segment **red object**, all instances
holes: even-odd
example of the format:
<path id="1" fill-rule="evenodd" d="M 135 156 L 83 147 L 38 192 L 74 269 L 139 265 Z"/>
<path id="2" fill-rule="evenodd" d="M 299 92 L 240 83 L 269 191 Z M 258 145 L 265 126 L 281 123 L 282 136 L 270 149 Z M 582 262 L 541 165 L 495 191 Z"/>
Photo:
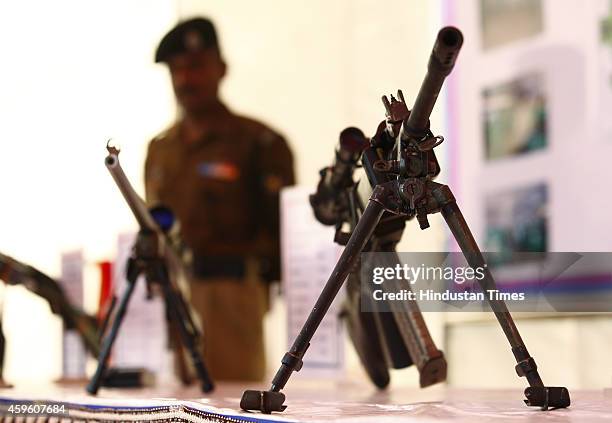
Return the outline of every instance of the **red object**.
<path id="1" fill-rule="evenodd" d="M 98 262 L 98 266 L 100 270 L 100 290 L 98 310 L 97 317 L 99 322 L 103 321 L 107 313 L 107 311 L 112 301 L 113 292 L 112 279 L 112 264 L 110 261 Z"/>

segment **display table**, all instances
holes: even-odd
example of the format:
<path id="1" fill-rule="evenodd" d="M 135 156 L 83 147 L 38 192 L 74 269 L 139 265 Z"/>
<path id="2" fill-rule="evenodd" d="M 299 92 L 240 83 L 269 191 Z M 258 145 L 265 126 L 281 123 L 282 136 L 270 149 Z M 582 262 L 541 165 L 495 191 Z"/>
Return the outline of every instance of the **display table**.
<path id="1" fill-rule="evenodd" d="M 572 391 L 572 406 L 568 409 L 541 412 L 536 408 L 528 408 L 522 404 L 522 392 L 518 390 L 478 390 L 450 389 L 439 386 L 423 390 L 400 388 L 379 392 L 369 386 L 322 381 L 311 383 L 301 382 L 286 390 L 288 407 L 285 412 L 268 415 L 240 411 L 238 404 L 245 385 L 221 384 L 212 395 L 202 398 L 202 394 L 194 387 L 187 388 L 175 387 L 135 390 L 102 389 L 97 397 L 88 396 L 82 387 L 71 386 L 21 387 L 0 390 L 0 410 L 4 422 L 33 421 L 63 422 L 94 421 L 219 422 L 418 422 L 539 422 L 612 422 L 612 391 Z M 7 411 L 10 404 L 47 404 L 51 402 L 64 403 L 66 413 L 49 418 L 19 418 Z M 265 386 L 249 385 L 248 388 L 260 389 Z"/>

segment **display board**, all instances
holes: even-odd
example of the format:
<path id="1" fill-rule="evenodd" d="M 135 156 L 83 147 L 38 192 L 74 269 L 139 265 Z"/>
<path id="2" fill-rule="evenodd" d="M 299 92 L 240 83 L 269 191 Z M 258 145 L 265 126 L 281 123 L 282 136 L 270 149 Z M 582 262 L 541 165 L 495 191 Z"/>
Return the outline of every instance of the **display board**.
<path id="1" fill-rule="evenodd" d="M 448 110 L 451 126 L 448 139 L 453 177 L 451 186 L 482 249 L 486 251 L 561 252 L 612 251 L 612 221 L 608 218 L 612 202 L 607 182 L 612 179 L 609 157 L 612 152 L 612 26 L 612 2 L 608 0 L 581 1 L 519 0 L 469 0 L 463 2 L 445 1 L 446 22 L 461 27 L 465 40 L 455 71 L 450 78 Z"/>
<path id="2" fill-rule="evenodd" d="M 282 190 L 281 200 L 282 273 L 283 287 L 287 304 L 288 347 L 294 340 L 306 319 L 341 253 L 341 247 L 334 243 L 334 227 L 327 227 L 316 221 L 307 197 L 315 190 L 307 187 L 298 186 Z M 343 296 L 341 292 L 336 299 L 322 322 L 309 347 L 303 368 L 297 375 L 314 376 L 339 376 L 345 371 L 344 345 L 345 339 L 341 320 L 339 314 Z"/>
<path id="3" fill-rule="evenodd" d="M 82 249 L 61 254 L 61 277 L 59 282 L 71 304 L 76 307 L 83 309 L 84 289 L 83 282 L 84 260 Z M 81 337 L 75 329 L 68 329 L 64 327 L 62 342 L 63 349 L 62 360 L 62 377 L 65 379 L 80 379 L 86 377 L 86 369 L 87 353 Z"/>

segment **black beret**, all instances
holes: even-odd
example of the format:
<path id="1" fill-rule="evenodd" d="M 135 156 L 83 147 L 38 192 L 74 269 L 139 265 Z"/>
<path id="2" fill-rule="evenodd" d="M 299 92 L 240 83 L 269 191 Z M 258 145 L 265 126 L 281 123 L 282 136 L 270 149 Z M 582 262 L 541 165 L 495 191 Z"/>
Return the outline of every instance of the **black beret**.
<path id="1" fill-rule="evenodd" d="M 178 54 L 212 48 L 218 51 L 218 41 L 216 31 L 214 25 L 209 19 L 203 18 L 194 18 L 179 23 L 163 37 L 155 53 L 155 63 L 166 62 L 173 56 Z"/>

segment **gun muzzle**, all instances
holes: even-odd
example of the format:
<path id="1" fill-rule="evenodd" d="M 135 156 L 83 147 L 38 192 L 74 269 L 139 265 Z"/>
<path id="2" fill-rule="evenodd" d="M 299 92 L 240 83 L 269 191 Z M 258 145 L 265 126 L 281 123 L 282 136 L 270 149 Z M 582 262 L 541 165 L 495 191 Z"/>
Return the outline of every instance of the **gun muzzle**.
<path id="1" fill-rule="evenodd" d="M 460 30 L 454 27 L 449 26 L 441 29 L 439 32 L 431 54 L 428 65 L 428 70 L 420 89 L 410 114 L 402 126 L 401 134 L 403 139 L 408 138 L 422 138 L 426 133 L 429 127 L 429 119 L 432 111 L 445 79 L 451 72 L 455 64 L 456 59 L 463 42 L 463 36 Z"/>
<path id="2" fill-rule="evenodd" d="M 107 144 L 108 155 L 105 159 L 105 164 L 136 219 L 140 227 L 147 230 L 154 231 L 158 231 L 158 226 L 152 218 L 144 202 L 135 191 L 127 178 L 119 162 L 119 150 Z"/>

